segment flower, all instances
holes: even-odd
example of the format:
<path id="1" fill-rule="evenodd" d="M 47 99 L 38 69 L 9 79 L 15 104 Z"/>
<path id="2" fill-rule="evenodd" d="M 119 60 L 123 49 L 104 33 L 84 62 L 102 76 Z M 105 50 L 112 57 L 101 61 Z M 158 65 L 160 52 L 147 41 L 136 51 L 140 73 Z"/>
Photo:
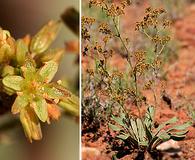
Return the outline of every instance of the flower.
<path id="1" fill-rule="evenodd" d="M 33 139 L 38 140 L 42 138 L 41 128 L 39 120 L 43 122 L 47 122 L 50 123 L 50 118 L 54 119 L 58 119 L 60 112 L 57 108 L 57 105 L 61 106 L 65 109 L 67 105 L 73 104 L 77 105 L 79 101 L 74 101 L 74 96 L 69 92 L 65 88 L 59 84 L 55 83 L 51 83 L 51 81 L 55 75 L 58 69 L 58 63 L 52 60 L 45 63 L 45 65 L 39 69 L 37 69 L 33 60 L 29 58 L 25 63 L 25 65 L 21 67 L 22 76 L 14 75 L 9 75 L 3 78 L 2 82 L 5 88 L 11 90 L 17 94 L 15 101 L 12 106 L 12 110 L 11 110 L 13 114 L 20 114 L 20 120 L 24 129 L 26 135 L 29 139 L 31 143 Z M 67 106 L 70 108 L 73 106 Z"/>

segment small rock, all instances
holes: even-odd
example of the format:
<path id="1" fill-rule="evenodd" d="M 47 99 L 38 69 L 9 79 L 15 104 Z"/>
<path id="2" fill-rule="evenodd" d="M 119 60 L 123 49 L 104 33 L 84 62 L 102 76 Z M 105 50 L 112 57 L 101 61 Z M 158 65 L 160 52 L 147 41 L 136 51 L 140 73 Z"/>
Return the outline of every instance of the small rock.
<path id="1" fill-rule="evenodd" d="M 182 154 L 180 147 L 177 141 L 171 140 L 168 141 L 163 143 L 158 146 L 157 147 L 158 150 L 161 151 L 166 155 L 168 155 L 172 157 L 180 157 Z"/>
<path id="2" fill-rule="evenodd" d="M 180 146 L 179 146 L 178 142 L 171 139 L 172 140 L 169 140 L 157 146 L 157 150 L 161 151 L 176 150 L 180 150 Z"/>
<path id="3" fill-rule="evenodd" d="M 97 148 L 89 147 L 82 147 L 82 159 L 84 160 L 90 158 L 88 157 L 93 158 L 100 156 L 101 153 L 100 152 Z"/>

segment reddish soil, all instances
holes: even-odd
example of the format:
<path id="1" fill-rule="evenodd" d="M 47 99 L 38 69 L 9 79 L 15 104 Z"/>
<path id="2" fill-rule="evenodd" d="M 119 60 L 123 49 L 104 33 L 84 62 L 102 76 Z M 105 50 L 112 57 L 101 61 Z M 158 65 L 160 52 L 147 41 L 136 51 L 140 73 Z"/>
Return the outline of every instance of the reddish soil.
<path id="1" fill-rule="evenodd" d="M 172 109 L 163 101 L 159 101 L 160 106 L 157 111 L 156 118 L 156 122 L 160 123 L 172 117 L 177 116 L 180 120 L 181 123 L 189 120 L 189 117 L 187 107 L 188 103 L 190 102 L 194 108 L 195 102 L 195 17 L 195 5 L 187 6 L 186 12 L 184 16 L 181 20 L 177 20 L 173 26 L 175 33 L 176 38 L 181 42 L 181 48 L 178 54 L 178 59 L 172 63 L 165 66 L 165 70 L 167 70 L 166 93 L 170 98 L 172 102 Z M 107 143 L 103 141 L 106 134 L 102 135 L 98 140 L 94 141 L 89 140 L 95 135 L 91 134 L 85 134 L 82 138 L 82 147 L 89 147 L 87 151 L 83 151 L 83 160 L 110 160 L 113 153 L 111 152 L 107 153 Z M 168 159 L 166 160 L 175 159 L 184 159 L 195 160 L 195 127 L 190 127 L 187 136 L 185 140 L 179 142 L 179 146 L 181 147 L 181 155 L 177 158 L 173 158 L 167 155 L 165 155 L 163 159 Z M 137 17 L 141 18 L 144 12 L 135 12 L 136 7 L 131 7 L 127 13 L 129 13 L 128 18 L 129 20 L 124 23 L 124 27 L 128 29 L 127 25 L 133 26 L 135 21 L 137 21 Z M 112 62 L 115 66 L 121 64 L 121 60 L 119 63 L 119 57 L 115 56 Z M 131 155 L 125 156 L 122 160 L 132 160 L 136 153 L 132 153 Z M 138 6 L 140 11 L 144 11 L 147 5 L 141 5 L 143 6 Z M 103 127 L 99 130 L 105 133 L 107 128 Z M 135 34 L 129 31 L 129 34 Z M 93 147 L 93 151 L 89 150 Z M 121 68 L 125 67 L 122 64 Z"/>

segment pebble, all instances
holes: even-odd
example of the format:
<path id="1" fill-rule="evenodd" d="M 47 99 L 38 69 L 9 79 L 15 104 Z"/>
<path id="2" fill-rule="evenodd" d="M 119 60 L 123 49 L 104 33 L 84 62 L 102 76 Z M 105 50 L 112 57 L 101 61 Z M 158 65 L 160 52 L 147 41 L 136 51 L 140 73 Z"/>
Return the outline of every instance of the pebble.
<path id="1" fill-rule="evenodd" d="M 164 142 L 161 144 L 157 146 L 157 150 L 161 151 L 176 150 L 180 150 L 180 146 L 179 146 L 178 142 L 171 139 L 172 140 L 169 140 L 165 142 Z"/>

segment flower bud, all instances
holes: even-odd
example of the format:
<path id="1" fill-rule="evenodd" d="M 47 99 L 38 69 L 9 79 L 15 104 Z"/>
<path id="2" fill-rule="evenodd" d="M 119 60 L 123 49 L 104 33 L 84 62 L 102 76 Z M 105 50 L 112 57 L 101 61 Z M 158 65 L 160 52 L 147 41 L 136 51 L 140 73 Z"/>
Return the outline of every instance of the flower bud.
<path id="1" fill-rule="evenodd" d="M 22 124 L 26 137 L 28 138 L 31 143 L 33 139 L 36 140 L 40 140 L 42 138 L 42 134 L 40 125 L 39 121 L 32 108 L 28 107 L 25 109 L 21 110 L 20 115 L 20 120 Z"/>
<path id="2" fill-rule="evenodd" d="M 60 22 L 58 21 L 50 21 L 47 25 L 43 26 L 43 27 L 32 39 L 30 45 L 30 51 L 35 54 L 39 54 L 47 50 L 48 48 L 55 39 L 58 32 L 60 28 Z"/>
<path id="3" fill-rule="evenodd" d="M 1 75 L 3 77 L 7 76 L 8 75 L 14 75 L 15 71 L 14 67 L 13 67 L 9 65 L 5 65 L 3 68 Z"/>
<path id="4" fill-rule="evenodd" d="M 5 30 L 2 30 L 0 27 L 0 63 L 9 61 L 9 60 L 14 58 L 15 50 L 15 41 L 11 36 L 9 32 Z"/>
<path id="5" fill-rule="evenodd" d="M 54 49 L 56 50 L 51 50 L 42 55 L 40 59 L 42 63 L 43 62 L 47 62 L 51 60 L 55 62 L 59 63 L 62 58 L 64 51 L 64 49 Z"/>
<path id="6" fill-rule="evenodd" d="M 19 65 L 23 65 L 25 62 L 26 55 L 28 51 L 28 48 L 24 41 L 22 39 L 18 39 L 20 40 L 17 40 L 16 45 L 16 59 Z"/>

